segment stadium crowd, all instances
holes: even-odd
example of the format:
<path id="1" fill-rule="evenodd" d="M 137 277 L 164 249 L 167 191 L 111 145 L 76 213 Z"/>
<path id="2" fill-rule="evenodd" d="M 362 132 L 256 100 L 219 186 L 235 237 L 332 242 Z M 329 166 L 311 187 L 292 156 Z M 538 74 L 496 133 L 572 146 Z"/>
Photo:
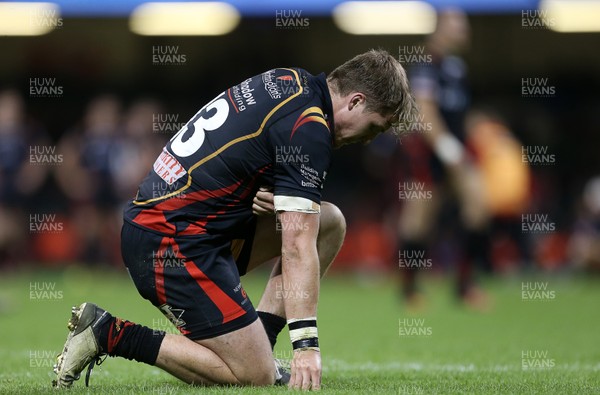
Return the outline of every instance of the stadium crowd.
<path id="1" fill-rule="evenodd" d="M 33 263 L 48 266 L 61 266 L 69 264 L 121 266 L 119 236 L 123 203 L 134 196 L 139 183 L 150 169 L 161 148 L 175 131 L 163 132 L 156 127 L 157 114 L 165 114 L 164 104 L 152 99 L 134 100 L 126 105 L 117 95 L 105 94 L 90 98 L 80 119 L 72 119 L 72 127 L 52 138 L 42 123 L 29 115 L 25 98 L 17 89 L 0 90 L 0 264 L 5 270 Z M 523 158 L 523 145 L 502 119 L 488 111 L 471 111 L 467 124 L 467 147 L 483 177 L 487 207 L 490 213 L 489 246 L 482 268 L 489 272 L 511 272 L 523 267 L 539 267 L 550 270 L 572 267 L 583 267 L 598 271 L 600 264 L 600 175 L 589 180 L 581 190 L 565 192 L 574 196 L 571 207 L 560 207 L 562 211 L 576 213 L 568 219 L 552 222 L 554 218 L 562 218 L 559 212 L 544 210 L 544 201 L 560 199 L 557 189 L 547 188 L 547 172 L 529 165 Z M 398 270 L 399 255 L 397 218 L 410 199 L 398 197 L 408 166 L 418 166 L 419 152 L 418 131 L 412 131 L 399 141 L 388 135 L 381 136 L 368 147 L 351 147 L 338 153 L 324 192 L 326 198 L 339 204 L 349 221 L 346 241 L 333 270 L 383 271 Z M 428 254 L 434 261 L 433 271 L 443 271 L 457 263 L 462 247 L 455 239 L 455 224 L 442 216 L 430 219 L 434 224 L 428 238 L 434 241 Z M 529 232 L 525 223 L 539 212 L 537 220 L 551 227 Z M 354 182 L 346 186 L 340 180 L 348 174 L 353 174 Z M 422 197 L 427 205 L 428 185 L 423 185 Z"/>

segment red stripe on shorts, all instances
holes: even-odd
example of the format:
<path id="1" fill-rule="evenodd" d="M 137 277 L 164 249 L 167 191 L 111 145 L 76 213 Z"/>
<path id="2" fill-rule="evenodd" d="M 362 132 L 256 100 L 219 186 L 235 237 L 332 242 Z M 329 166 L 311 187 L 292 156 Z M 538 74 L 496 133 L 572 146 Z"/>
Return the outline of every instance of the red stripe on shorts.
<path id="1" fill-rule="evenodd" d="M 211 280 L 192 262 L 186 260 L 185 265 L 186 269 L 221 312 L 223 316 L 223 324 L 224 324 L 237 318 L 244 315 L 246 311 L 230 297 Z"/>
<path id="2" fill-rule="evenodd" d="M 153 259 L 153 263 L 155 274 L 155 285 L 159 306 L 166 303 L 166 293 L 164 283 L 164 265 L 163 258 L 166 254 L 166 251 L 170 244 L 170 237 L 163 237 L 161 241 L 160 247 L 156 253 L 156 258 Z"/>

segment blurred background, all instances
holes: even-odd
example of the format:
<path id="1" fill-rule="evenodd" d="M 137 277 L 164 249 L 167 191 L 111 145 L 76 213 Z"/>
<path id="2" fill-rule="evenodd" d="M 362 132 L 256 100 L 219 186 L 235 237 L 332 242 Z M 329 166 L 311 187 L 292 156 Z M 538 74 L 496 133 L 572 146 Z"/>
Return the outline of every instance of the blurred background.
<path id="1" fill-rule="evenodd" d="M 478 270 L 492 274 L 527 270 L 598 272 L 600 265 L 600 122 L 600 27 L 587 17 L 600 14 L 598 1 L 473 0 L 406 2 L 280 1 L 226 1 L 219 3 L 199 3 L 209 8 L 155 8 L 138 0 L 78 1 L 62 0 L 29 7 L 24 3 L 0 3 L 0 264 L 5 271 L 28 266 L 61 267 L 71 265 L 121 266 L 119 239 L 122 206 L 134 193 L 166 141 L 205 103 L 226 88 L 273 67 L 302 67 L 314 74 L 328 72 L 351 57 L 372 48 L 384 48 L 412 71 L 432 61 L 423 51 L 429 34 L 435 29 L 436 12 L 453 5 L 467 13 L 470 36 L 461 55 L 468 72 L 469 107 L 462 140 L 489 191 L 517 188 L 519 193 L 512 202 L 495 204 L 493 191 L 487 199 L 490 221 L 486 231 L 488 247 Z M 392 273 L 401 277 L 402 235 L 398 224 L 409 197 L 400 193 L 411 181 L 422 189 L 422 200 L 443 198 L 445 192 L 415 182 L 406 172 L 419 158 L 420 130 L 411 130 L 401 140 L 382 135 L 369 146 L 350 146 L 336 151 L 323 198 L 338 205 L 348 218 L 347 240 L 331 272 Z M 428 273 L 446 273 L 459 262 L 464 245 L 456 240 L 453 221 L 435 217 L 426 254 L 433 262 Z"/>

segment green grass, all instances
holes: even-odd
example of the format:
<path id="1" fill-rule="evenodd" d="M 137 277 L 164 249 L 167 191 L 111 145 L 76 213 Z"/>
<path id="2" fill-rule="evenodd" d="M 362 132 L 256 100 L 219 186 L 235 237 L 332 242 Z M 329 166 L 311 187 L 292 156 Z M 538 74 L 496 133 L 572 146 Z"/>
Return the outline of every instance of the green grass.
<path id="1" fill-rule="evenodd" d="M 556 277 L 498 279 L 486 282 L 485 286 L 493 300 L 493 307 L 488 313 L 474 312 L 457 305 L 452 298 L 448 281 L 432 278 L 424 282 L 426 305 L 421 311 L 409 312 L 399 303 L 393 281 L 379 278 L 364 279 L 330 276 L 323 282 L 319 312 L 319 329 L 323 363 L 323 394 L 600 394 L 600 280 Z M 164 329 L 167 325 L 159 312 L 139 296 L 129 278 L 123 273 L 72 268 L 57 272 L 2 274 L 0 278 L 0 394 L 51 393 L 52 364 L 64 341 L 70 306 L 87 300 L 95 302 L 117 315 L 139 323 Z M 242 394 L 287 393 L 286 388 L 200 388 L 187 386 L 156 368 L 133 362 L 111 358 L 93 372 L 90 389 L 86 389 L 81 379 L 68 394 L 149 394 L 220 393 Z M 521 295 L 522 281 L 544 283 L 556 295 L 554 299 L 523 301 Z M 266 273 L 256 273 L 244 278 L 244 285 L 256 305 L 264 286 Z M 419 320 L 421 334 L 413 336 L 400 335 L 399 319 Z M 50 300 L 31 298 L 31 286 L 55 287 Z M 281 333 L 276 351 L 280 358 L 291 355 L 287 333 Z M 522 353 L 534 353 L 524 362 L 550 365 L 545 368 L 523 370 Z"/>

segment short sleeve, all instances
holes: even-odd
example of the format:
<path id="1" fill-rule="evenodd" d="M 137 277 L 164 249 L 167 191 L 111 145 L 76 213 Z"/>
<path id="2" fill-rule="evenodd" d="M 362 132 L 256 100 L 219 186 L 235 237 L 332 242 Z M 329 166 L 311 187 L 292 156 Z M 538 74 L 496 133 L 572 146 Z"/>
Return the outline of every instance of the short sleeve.
<path id="1" fill-rule="evenodd" d="M 294 211 L 310 213 L 320 213 L 321 191 L 330 163 L 332 150 L 332 137 L 327 123 L 320 108 L 316 107 L 304 108 L 289 115 L 275 123 L 270 129 L 270 138 L 274 167 L 274 202 L 276 211 Z"/>

